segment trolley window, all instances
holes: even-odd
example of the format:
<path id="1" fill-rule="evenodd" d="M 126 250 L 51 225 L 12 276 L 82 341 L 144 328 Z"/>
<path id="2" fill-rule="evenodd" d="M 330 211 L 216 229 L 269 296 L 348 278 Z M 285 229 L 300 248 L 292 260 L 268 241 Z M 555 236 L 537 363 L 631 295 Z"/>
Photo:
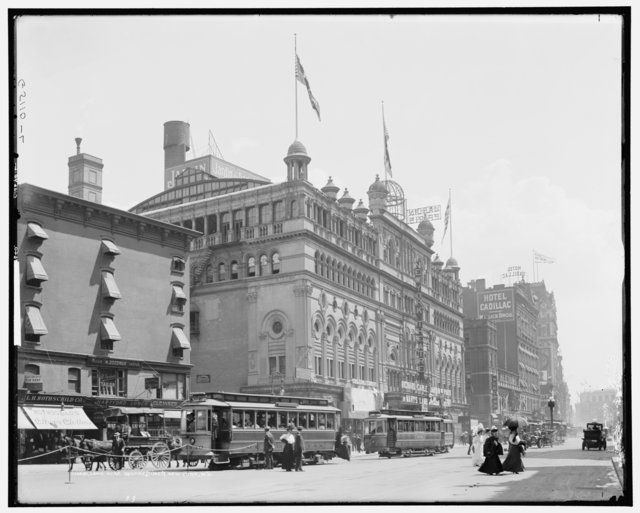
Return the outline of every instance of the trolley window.
<path id="1" fill-rule="evenodd" d="M 298 426 L 300 426 L 307 430 L 308 427 L 308 414 L 305 412 L 299 412 L 298 415 Z"/>
<path id="2" fill-rule="evenodd" d="M 319 413 L 318 416 L 318 429 L 326 429 L 326 423 L 327 425 L 326 418 L 326 414 L 324 413 Z"/>
<path id="3" fill-rule="evenodd" d="M 328 413 L 327 416 L 327 423 L 326 428 L 330 430 L 334 430 L 335 428 L 335 417 L 333 413 Z"/>
<path id="4" fill-rule="evenodd" d="M 211 431 L 211 427 L 210 410 L 196 410 L 196 431 Z"/>
<path id="5" fill-rule="evenodd" d="M 309 413 L 309 429 L 317 429 L 317 414 L 315 413 Z"/>
<path id="6" fill-rule="evenodd" d="M 257 428 L 256 418 L 256 412 L 252 411 L 244 411 L 244 418 L 243 422 L 244 428 Z"/>
<path id="7" fill-rule="evenodd" d="M 256 413 L 256 419 L 257 427 L 263 429 L 266 427 L 267 417 L 267 415 L 265 411 L 260 411 Z"/>
<path id="8" fill-rule="evenodd" d="M 237 411 L 233 411 L 232 418 L 232 424 L 234 429 L 242 428 L 244 427 L 242 417 L 242 413 L 243 412 L 235 410 Z"/>
<path id="9" fill-rule="evenodd" d="M 275 412 L 269 412 L 267 413 L 268 417 L 268 425 L 271 429 L 275 429 L 277 426 L 277 413 Z"/>
<path id="10" fill-rule="evenodd" d="M 287 425 L 288 425 L 287 416 L 287 412 L 281 411 L 277 413 L 278 423 L 277 428 L 280 429 L 286 429 Z"/>
<path id="11" fill-rule="evenodd" d="M 369 420 L 367 427 L 367 434 L 382 434 L 386 433 L 385 424 L 384 420 Z"/>

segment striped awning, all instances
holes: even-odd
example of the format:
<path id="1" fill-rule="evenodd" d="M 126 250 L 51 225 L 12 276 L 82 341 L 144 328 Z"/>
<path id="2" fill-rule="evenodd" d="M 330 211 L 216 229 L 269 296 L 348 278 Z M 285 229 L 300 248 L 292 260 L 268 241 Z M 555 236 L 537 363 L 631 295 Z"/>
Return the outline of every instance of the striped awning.
<path id="1" fill-rule="evenodd" d="M 102 243 L 102 249 L 103 253 L 113 255 L 117 255 L 121 253 L 121 252 L 114 242 L 111 241 L 103 238 Z"/>
<path id="2" fill-rule="evenodd" d="M 177 349 L 191 349 L 190 343 L 183 330 L 179 327 L 172 327 L 172 338 L 171 340 L 172 348 Z"/>
<path id="3" fill-rule="evenodd" d="M 45 240 L 49 238 L 49 237 L 42 227 L 36 223 L 27 223 L 27 236 L 30 238 L 37 238 Z"/>
<path id="4" fill-rule="evenodd" d="M 107 271 L 102 271 L 102 296 L 107 298 L 118 299 L 122 297 L 118 287 L 115 281 L 114 275 L 112 273 Z"/>
<path id="5" fill-rule="evenodd" d="M 26 270 L 27 276 L 27 282 L 36 281 L 43 282 L 41 281 L 46 281 L 49 279 L 41 261 L 38 257 L 31 255 L 27 255 L 27 266 Z"/>
<path id="6" fill-rule="evenodd" d="M 21 407 L 18 407 L 17 412 L 17 429 L 36 429 L 32 422 L 28 418 Z"/>
<path id="7" fill-rule="evenodd" d="M 187 298 L 181 285 L 173 285 L 173 291 L 174 299 L 177 301 L 185 301 L 188 299 Z"/>
<path id="8" fill-rule="evenodd" d="M 27 334 L 32 335 L 46 335 L 48 331 L 44 322 L 41 315 L 39 308 L 34 306 L 28 305 L 26 307 L 25 326 L 25 330 Z"/>
<path id="9" fill-rule="evenodd" d="M 101 317 L 101 341 L 118 341 L 122 339 L 112 319 L 108 317 Z"/>

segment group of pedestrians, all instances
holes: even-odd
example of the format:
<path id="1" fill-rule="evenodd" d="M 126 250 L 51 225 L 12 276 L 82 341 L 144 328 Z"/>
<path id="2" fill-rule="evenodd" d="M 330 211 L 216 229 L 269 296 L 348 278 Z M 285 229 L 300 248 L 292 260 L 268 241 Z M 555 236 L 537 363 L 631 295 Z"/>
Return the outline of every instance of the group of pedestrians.
<path id="1" fill-rule="evenodd" d="M 302 435 L 303 428 L 300 426 L 296 427 L 290 424 L 287 428 L 287 431 L 279 439 L 283 442 L 282 461 L 282 468 L 286 471 L 303 471 L 302 466 L 303 455 L 305 450 L 304 439 Z M 275 440 L 268 426 L 265 429 L 264 445 L 265 469 L 274 469 L 273 453 L 275 446 Z"/>
<path id="2" fill-rule="evenodd" d="M 499 434 L 497 426 L 492 426 L 486 435 L 483 425 L 479 424 L 473 437 L 470 449 L 472 456 L 472 464 L 479 467 L 478 470 L 489 475 L 498 475 L 505 471 L 509 471 L 516 474 L 525 470 L 522 459 L 527 444 L 519 438 L 516 425 L 511 425 L 508 440 L 508 450 L 507 457 L 501 462 L 500 457 L 504 452 L 503 447 L 499 439 Z"/>

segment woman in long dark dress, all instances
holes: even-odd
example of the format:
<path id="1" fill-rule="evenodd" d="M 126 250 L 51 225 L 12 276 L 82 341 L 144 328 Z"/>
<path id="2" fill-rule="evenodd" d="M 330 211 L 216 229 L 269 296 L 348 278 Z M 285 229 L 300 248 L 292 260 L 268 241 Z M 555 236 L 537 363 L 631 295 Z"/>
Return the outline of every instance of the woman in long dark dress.
<path id="1" fill-rule="evenodd" d="M 283 434 L 280 438 L 283 443 L 282 465 L 283 469 L 287 471 L 291 471 L 293 466 L 294 460 L 294 452 L 293 452 L 295 440 L 294 436 L 292 433 L 292 428 L 290 425 L 287 429 L 287 433 Z"/>
<path id="2" fill-rule="evenodd" d="M 507 456 L 502 464 L 505 471 L 510 471 L 516 474 L 525 470 L 522 460 L 523 443 L 517 433 L 517 429 L 511 428 L 508 440 L 509 449 Z"/>
<path id="3" fill-rule="evenodd" d="M 499 456 L 503 454 L 503 449 L 501 444 L 498 439 L 498 429 L 494 426 L 491 427 L 490 434 L 486 439 L 483 446 L 483 453 L 485 457 L 485 460 L 478 470 L 479 471 L 490 475 L 502 473 L 503 469 Z"/>

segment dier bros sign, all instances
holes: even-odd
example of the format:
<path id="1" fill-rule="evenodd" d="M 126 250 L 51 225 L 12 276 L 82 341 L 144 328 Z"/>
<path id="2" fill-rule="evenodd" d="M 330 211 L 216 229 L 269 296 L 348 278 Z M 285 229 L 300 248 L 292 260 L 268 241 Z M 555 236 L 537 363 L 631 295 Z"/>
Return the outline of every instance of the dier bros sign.
<path id="1" fill-rule="evenodd" d="M 509 321 L 514 319 L 514 301 L 513 290 L 509 289 L 497 290 L 478 292 L 478 315 L 479 317 L 495 321 Z"/>

